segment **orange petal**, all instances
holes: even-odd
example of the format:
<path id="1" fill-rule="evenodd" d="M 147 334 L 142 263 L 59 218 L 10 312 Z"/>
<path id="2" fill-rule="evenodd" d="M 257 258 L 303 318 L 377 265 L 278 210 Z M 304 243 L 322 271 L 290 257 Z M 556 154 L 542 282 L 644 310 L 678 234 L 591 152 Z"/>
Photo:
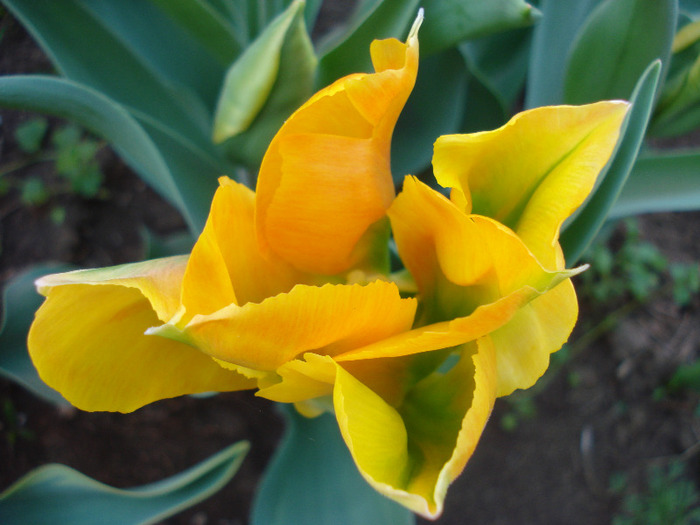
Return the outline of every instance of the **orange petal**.
<path id="1" fill-rule="evenodd" d="M 189 314 L 187 320 L 196 314 L 210 314 L 231 304 L 243 305 L 249 302 L 259 302 L 267 297 L 289 291 L 297 282 L 303 282 L 306 277 L 277 257 L 262 257 L 256 239 L 254 220 L 255 195 L 250 189 L 225 177 L 220 177 L 220 185 L 214 197 L 208 219 L 203 231 L 194 247 L 188 263 L 182 287 L 182 302 Z"/>
<path id="2" fill-rule="evenodd" d="M 418 44 L 415 27 L 405 44 L 392 40 L 374 42 L 371 50 L 377 72 L 373 74 L 354 74 L 339 80 L 316 94 L 289 118 L 272 141 L 262 163 L 257 185 L 257 201 L 256 218 L 258 238 L 264 250 L 271 250 L 301 270 L 316 274 L 332 275 L 340 273 L 357 264 L 363 264 L 352 251 L 369 227 L 382 218 L 394 195 L 390 166 L 391 135 L 398 116 L 414 85 L 418 61 Z"/>
<path id="3" fill-rule="evenodd" d="M 184 328 L 182 337 L 216 358 L 253 369 L 274 371 L 285 363 L 306 352 L 333 355 L 374 342 L 410 329 L 415 314 L 416 302 L 412 299 L 402 299 L 394 283 L 376 281 L 367 285 L 325 285 L 321 287 L 297 285 L 288 293 L 271 297 L 260 303 L 248 303 L 241 307 L 234 304 L 210 315 L 198 315 Z"/>

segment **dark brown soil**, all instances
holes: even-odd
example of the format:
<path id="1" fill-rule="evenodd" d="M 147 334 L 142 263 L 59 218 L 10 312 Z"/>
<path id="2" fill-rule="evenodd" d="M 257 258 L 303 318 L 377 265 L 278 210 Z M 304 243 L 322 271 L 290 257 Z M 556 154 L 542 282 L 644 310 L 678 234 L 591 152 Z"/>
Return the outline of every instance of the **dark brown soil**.
<path id="1" fill-rule="evenodd" d="M 500 423 L 513 412 L 513 404 L 500 399 L 472 461 L 448 493 L 446 513 L 437 523 L 481 525 L 514 524 L 606 524 L 620 508 L 621 495 L 609 491 L 609 478 L 618 472 L 627 475 L 629 492 L 644 489 L 647 467 L 681 459 L 688 465 L 688 477 L 697 482 L 700 420 L 696 413 L 699 395 L 686 392 L 676 396 L 654 396 L 655 389 L 664 385 L 679 364 L 694 362 L 700 355 L 700 300 L 696 297 L 688 307 L 680 308 L 661 292 L 651 300 L 628 311 L 611 330 L 577 348 L 574 356 L 547 375 L 533 397 L 535 412 L 506 431 Z M 171 524 L 244 525 L 257 481 L 283 429 L 273 405 L 246 392 L 220 395 L 205 399 L 183 398 L 156 403 L 127 416 L 56 409 L 7 381 L 0 381 L 0 404 L 16 409 L 16 419 L 0 421 L 0 491 L 34 468 L 49 461 L 67 464 L 98 480 L 120 487 L 140 485 L 173 475 L 243 438 L 252 442 L 252 450 L 232 482 L 212 498 L 165 522 Z M 177 213 L 164 203 L 108 151 L 100 154 L 106 177 L 104 197 L 86 200 L 68 192 L 59 193 L 39 209 L 23 206 L 15 189 L 0 198 L 0 282 L 5 283 L 25 267 L 44 260 L 68 261 L 81 266 L 99 266 L 137 260 L 144 255 L 143 229 L 164 235 L 185 228 Z M 641 219 L 642 236 L 656 243 L 669 260 L 700 261 L 700 213 L 652 215 Z M 0 44 L 0 74 L 49 70 L 50 66 L 18 25 L 4 17 L 6 32 Z M 593 327 L 620 305 L 600 305 L 583 298 L 581 322 L 573 341 L 585 341 Z M 3 146 L 0 169 L 21 158 L 13 141 L 13 130 L 27 115 L 3 111 Z M 57 183 L 49 163 L 31 165 L 11 175 L 17 179 L 40 175 L 49 185 Z M 49 219 L 52 205 L 66 208 L 65 220 L 59 225 Z M 18 424 L 22 432 L 16 434 L 9 423 Z"/>

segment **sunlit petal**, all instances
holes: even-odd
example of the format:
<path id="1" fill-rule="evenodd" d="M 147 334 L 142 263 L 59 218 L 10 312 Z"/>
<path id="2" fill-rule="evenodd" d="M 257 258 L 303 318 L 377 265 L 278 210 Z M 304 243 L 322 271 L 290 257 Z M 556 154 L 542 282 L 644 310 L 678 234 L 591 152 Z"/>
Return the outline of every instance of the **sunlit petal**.
<path id="1" fill-rule="evenodd" d="M 256 220 L 259 240 L 264 249 L 274 252 L 301 270 L 316 274 L 335 275 L 361 263 L 353 253 L 355 247 L 370 226 L 383 217 L 394 196 L 390 164 L 391 137 L 395 123 L 414 85 L 418 66 L 417 25 L 405 44 L 392 39 L 373 43 L 371 51 L 376 70 L 375 74 L 358 74 L 345 77 L 317 93 L 289 118 L 272 141 L 264 158 L 258 178 Z"/>
<path id="2" fill-rule="evenodd" d="M 549 268 L 557 267 L 556 245 L 561 224 L 589 195 L 601 170 L 610 158 L 616 144 L 621 126 L 629 106 L 626 102 L 602 102 L 583 106 L 566 106 L 537 108 L 519 114 L 503 127 L 493 131 L 464 135 L 441 136 L 436 142 L 433 163 L 436 178 L 441 185 L 453 188 L 453 199 L 468 212 L 488 216 L 501 222 L 516 232 L 543 265 Z"/>

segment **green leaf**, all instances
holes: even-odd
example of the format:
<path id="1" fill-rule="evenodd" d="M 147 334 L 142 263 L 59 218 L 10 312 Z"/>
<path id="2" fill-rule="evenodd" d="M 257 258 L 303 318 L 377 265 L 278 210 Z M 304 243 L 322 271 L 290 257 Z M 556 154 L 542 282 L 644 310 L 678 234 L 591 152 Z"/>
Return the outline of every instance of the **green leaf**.
<path id="1" fill-rule="evenodd" d="M 5 4 L 30 32 L 64 76 L 97 90 L 135 112 L 149 116 L 164 123 L 204 147 L 209 147 L 210 115 L 204 103 L 187 84 L 176 82 L 132 47 L 135 35 L 129 31 L 120 11 L 139 12 L 145 15 L 140 25 L 143 34 L 152 23 L 155 30 L 160 26 L 156 23 L 158 12 L 149 3 L 129 1 L 129 9 L 124 9 L 123 3 L 103 2 L 85 2 L 81 0 L 64 0 L 60 2 L 36 2 L 32 0 L 5 0 Z M 159 44 L 161 56 L 166 53 L 172 56 L 178 47 L 170 48 L 168 37 L 164 35 Z M 148 40 L 148 33 L 137 36 L 141 40 Z M 188 67 L 199 68 L 198 63 Z M 171 23 L 173 30 L 178 27 Z M 202 62 L 207 57 L 199 57 Z"/>
<path id="2" fill-rule="evenodd" d="M 409 525 L 415 523 L 413 513 L 375 492 L 359 473 L 346 446 L 341 437 L 336 420 L 332 415 L 326 414 L 314 419 L 308 419 L 300 415 L 291 407 L 285 405 L 283 409 L 288 425 L 285 435 L 266 472 L 253 504 L 251 525 L 309 525 L 322 524 L 345 525 Z"/>
<path id="3" fill-rule="evenodd" d="M 31 177 L 23 181 L 21 189 L 20 199 L 23 204 L 27 206 L 37 207 L 46 203 L 50 199 L 50 194 L 41 178 L 35 177 Z"/>
<path id="4" fill-rule="evenodd" d="M 35 118 L 25 122 L 18 126 L 15 132 L 15 138 L 21 150 L 27 153 L 34 153 L 38 151 L 48 128 L 48 121 L 43 118 Z"/>
<path id="5" fill-rule="evenodd" d="M 540 12 L 523 0 L 425 0 L 420 4 L 425 10 L 425 20 L 420 33 L 421 52 L 424 56 L 433 53 L 455 46 L 464 40 L 478 38 L 491 34 L 533 24 L 539 18 Z"/>
<path id="6" fill-rule="evenodd" d="M 29 110 L 47 113 L 74 121 L 98 135 L 104 137 L 124 159 L 147 183 L 178 208 L 186 217 L 191 225 L 195 222 L 194 217 L 199 213 L 198 209 L 204 207 L 204 217 L 208 208 L 208 200 L 201 204 L 189 197 L 187 203 L 183 201 L 174 176 L 156 144 L 137 121 L 121 106 L 95 90 L 68 80 L 51 77 L 29 75 L 29 76 L 0 77 L 0 107 Z M 193 172 L 188 174 L 179 174 L 179 183 L 184 177 L 192 178 L 192 173 L 201 178 L 202 172 Z"/>
<path id="7" fill-rule="evenodd" d="M 700 150 L 680 153 L 666 153 L 640 157 L 637 162 L 619 198 L 610 213 L 610 218 L 616 218 L 644 213 L 671 211 L 687 211 L 700 209 Z"/>
<path id="8" fill-rule="evenodd" d="M 504 113 L 509 113 L 516 103 L 519 96 L 521 96 L 527 74 L 528 61 L 531 39 L 531 30 L 520 29 L 469 41 L 460 45 L 459 49 L 467 62 L 469 71 L 486 87 L 501 104 Z"/>
<path id="9" fill-rule="evenodd" d="M 228 447 L 210 458 L 179 474 L 154 483 L 129 489 L 118 489 L 98 482 L 69 467 L 58 464 L 45 465 L 29 473 L 0 495 L 0 516 L 4 525 L 32 524 L 37 525 L 74 524 L 131 525 L 154 523 L 179 512 L 207 498 L 224 486 L 235 474 L 249 448 L 248 442 L 240 442 Z"/>
<path id="10" fill-rule="evenodd" d="M 669 76 L 658 103 L 650 128 L 650 134 L 661 136 L 679 135 L 687 133 L 700 126 L 700 21 L 685 25 L 677 34 L 673 44 L 673 59 L 670 67 Z"/>
<path id="11" fill-rule="evenodd" d="M 573 43 L 567 67 L 564 88 L 565 103 L 582 104 L 604 99 L 628 99 L 639 77 L 651 61 L 658 59 L 662 61 L 661 84 L 662 84 L 670 57 L 672 43 L 675 33 L 678 10 L 678 0 L 607 0 L 592 12 Z"/>
<path id="12" fill-rule="evenodd" d="M 573 38 L 591 10 L 603 0 L 541 0 L 539 9 L 542 13 L 542 18 L 535 27 L 528 71 L 525 107 L 530 108 L 548 105 L 561 104 L 563 100 L 564 73 Z"/>
<path id="13" fill-rule="evenodd" d="M 242 50 L 243 44 L 241 37 L 235 33 L 235 28 L 225 18 L 204 0 L 150 0 L 164 12 L 171 16 L 176 22 L 199 42 L 209 51 L 225 66 L 231 63 Z"/>
<path id="14" fill-rule="evenodd" d="M 623 123 L 616 149 L 610 161 L 598 178 L 598 187 L 576 216 L 568 225 L 562 235 L 560 240 L 568 266 L 573 266 L 593 240 L 609 215 L 633 167 L 643 140 L 649 120 L 659 80 L 661 65 L 658 60 L 651 63 L 639 79 L 631 98 L 632 106 Z"/>
<path id="15" fill-rule="evenodd" d="M 270 142 L 287 118 L 312 95 L 317 62 L 301 11 L 297 12 L 291 21 L 279 54 L 279 65 L 274 84 L 263 106 L 247 130 L 224 143 L 229 158 L 250 167 L 252 171 L 256 171 Z"/>
<path id="16" fill-rule="evenodd" d="M 466 85 L 467 73 L 463 59 L 457 50 L 453 49 L 440 54 L 429 57 L 421 62 L 417 82 L 395 128 L 391 157 L 392 171 L 398 183 L 408 174 L 418 174 L 430 164 L 432 156 L 432 144 L 439 135 L 459 132 L 467 95 Z"/>
<path id="17" fill-rule="evenodd" d="M 2 309 L 3 315 L 0 333 L 0 375 L 20 384 L 46 401 L 61 405 L 68 405 L 60 394 L 46 385 L 39 377 L 32 363 L 27 351 L 26 340 L 30 325 L 33 320 L 35 311 L 39 308 L 43 300 L 34 287 L 34 281 L 38 278 L 47 274 L 75 269 L 68 265 L 45 264 L 36 266 L 14 277 L 5 287 L 2 297 Z"/>
<path id="18" fill-rule="evenodd" d="M 220 94 L 214 120 L 213 137 L 214 143 L 220 143 L 229 138 L 239 134 L 247 129 L 263 107 L 275 85 L 278 76 L 283 46 L 288 39 L 297 34 L 292 28 L 293 24 L 303 25 L 303 17 L 304 1 L 297 0 L 293 2 L 287 10 L 276 18 L 258 37 L 233 64 L 228 71 Z M 310 44 L 306 57 L 293 57 L 307 60 L 315 64 L 315 58 Z M 277 84 L 277 89 L 288 89 L 288 87 Z"/>
<path id="19" fill-rule="evenodd" d="M 418 0 L 363 0 L 359 5 L 343 31 L 334 33 L 319 46 L 320 60 L 317 87 L 323 87 L 348 74 L 358 72 L 370 72 L 372 68 L 369 50 L 371 42 L 376 39 L 395 38 L 404 39 L 410 26 L 417 14 L 419 4 Z M 423 35 L 418 35 L 422 42 Z"/>
<path id="20" fill-rule="evenodd" d="M 467 89 L 466 106 L 461 127 L 461 133 L 473 133 L 488 130 L 493 130 L 505 124 L 508 119 L 508 115 L 502 104 L 502 100 L 497 96 L 493 90 L 483 84 L 476 75 L 472 74 L 468 77 Z"/>

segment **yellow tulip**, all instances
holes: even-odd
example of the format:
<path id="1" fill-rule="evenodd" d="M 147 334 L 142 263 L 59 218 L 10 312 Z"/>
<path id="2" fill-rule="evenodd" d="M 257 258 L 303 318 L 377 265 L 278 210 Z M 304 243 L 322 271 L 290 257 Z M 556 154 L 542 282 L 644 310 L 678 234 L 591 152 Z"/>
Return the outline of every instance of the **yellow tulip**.
<path id="1" fill-rule="evenodd" d="M 190 393 L 257 388 L 257 396 L 294 405 L 309 418 L 330 409 L 360 472 L 376 490 L 428 518 L 439 517 L 448 485 L 459 475 L 475 448 L 497 396 L 530 386 L 545 371 L 549 355 L 567 340 L 577 316 L 576 300 L 569 278 L 580 270 L 565 270 L 557 235 L 564 220 L 583 202 L 613 150 L 627 106 L 623 103 L 603 103 L 577 108 L 545 108 L 524 113 L 499 130 L 475 135 L 441 137 L 435 145 L 434 168 L 439 183 L 453 189 L 451 200 L 409 176 L 400 195 L 395 198 L 389 159 L 392 130 L 416 80 L 420 16 L 405 44 L 393 39 L 373 42 L 371 52 L 376 73 L 347 76 L 319 92 L 290 117 L 273 140 L 262 163 L 256 193 L 222 176 L 205 228 L 189 256 L 47 276 L 36 283 L 46 298 L 29 333 L 28 348 L 41 377 L 80 409 L 129 412 L 156 400 Z M 410 278 L 393 279 L 387 270 L 389 225 Z"/>

